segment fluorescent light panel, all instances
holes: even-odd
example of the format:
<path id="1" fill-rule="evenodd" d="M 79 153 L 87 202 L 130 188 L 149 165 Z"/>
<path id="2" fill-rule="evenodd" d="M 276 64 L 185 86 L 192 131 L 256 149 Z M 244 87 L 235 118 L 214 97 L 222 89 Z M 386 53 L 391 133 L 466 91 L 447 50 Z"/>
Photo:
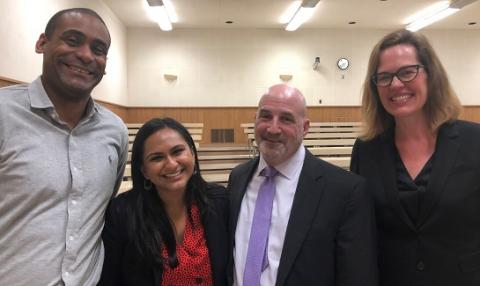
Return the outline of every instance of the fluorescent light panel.
<path id="1" fill-rule="evenodd" d="M 298 29 L 303 23 L 310 19 L 313 14 L 315 8 L 310 8 L 300 7 L 300 8 L 288 24 L 286 28 L 287 31 L 294 31 Z"/>
<path id="2" fill-rule="evenodd" d="M 477 0 L 458 0 L 456 1 L 442 1 L 434 4 L 414 15 L 406 19 L 405 22 L 409 24 L 404 28 L 413 32 L 417 31 L 431 24 L 449 16 L 460 10 L 463 7 L 476 1 Z"/>
<path id="3" fill-rule="evenodd" d="M 165 8 L 165 6 L 157 6 L 159 7 L 155 7 L 156 13 L 158 16 L 157 23 L 161 29 L 161 30 L 165 31 L 169 31 L 173 28 L 168 16 L 167 11 Z"/>
<path id="4" fill-rule="evenodd" d="M 407 25 L 406 29 L 410 31 L 415 32 L 431 24 L 447 17 L 455 13 L 461 9 L 455 8 L 451 8 L 449 7 L 435 14 L 425 18 L 415 21 L 408 25 Z"/>
<path id="5" fill-rule="evenodd" d="M 171 22 L 177 22 L 178 18 L 173 7 L 172 3 L 168 0 L 147 0 L 148 4 L 146 8 L 150 18 L 158 24 L 161 30 L 166 31 L 171 31 L 173 28 Z"/>
<path id="6" fill-rule="evenodd" d="M 425 18 L 427 18 L 449 7 L 450 3 L 449 1 L 442 1 L 435 3 L 418 12 L 404 20 L 404 24 L 409 24 L 415 21 Z"/>
<path id="7" fill-rule="evenodd" d="M 283 24 L 287 24 L 293 17 L 300 7 L 302 1 L 298 0 L 291 3 L 291 4 L 287 9 L 281 16 L 279 20 L 279 22 Z"/>
<path id="8" fill-rule="evenodd" d="M 163 3 L 167 12 L 169 18 L 172 23 L 174 23 L 178 22 L 178 17 L 177 15 L 174 7 L 170 0 L 163 0 Z"/>
<path id="9" fill-rule="evenodd" d="M 281 17 L 280 20 L 281 23 L 289 23 L 285 29 L 288 31 L 294 31 L 300 27 L 301 25 L 312 17 L 314 10 L 319 0 L 305 0 L 301 1 L 297 1 L 293 2 Z"/>

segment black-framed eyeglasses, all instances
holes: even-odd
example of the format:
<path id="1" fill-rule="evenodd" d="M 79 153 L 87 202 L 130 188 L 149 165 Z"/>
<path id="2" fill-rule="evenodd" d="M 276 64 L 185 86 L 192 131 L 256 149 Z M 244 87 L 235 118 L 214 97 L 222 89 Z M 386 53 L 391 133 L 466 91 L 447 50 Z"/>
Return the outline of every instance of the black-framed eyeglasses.
<path id="1" fill-rule="evenodd" d="M 419 64 L 411 65 L 402 67 L 395 72 L 396 73 L 383 72 L 375 74 L 371 77 L 372 80 L 375 85 L 381 87 L 385 87 L 390 86 L 393 80 L 393 77 L 397 77 L 400 81 L 404 83 L 409 82 L 415 79 L 418 74 L 420 68 L 424 68 L 424 66 Z"/>

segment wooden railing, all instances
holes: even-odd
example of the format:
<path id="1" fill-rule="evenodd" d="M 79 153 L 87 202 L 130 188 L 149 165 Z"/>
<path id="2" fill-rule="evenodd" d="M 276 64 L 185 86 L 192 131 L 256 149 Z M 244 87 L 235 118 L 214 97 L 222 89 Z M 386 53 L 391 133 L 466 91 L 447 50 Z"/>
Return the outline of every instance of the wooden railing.
<path id="1" fill-rule="evenodd" d="M 310 125 L 309 131 L 304 138 L 303 142 L 304 146 L 316 156 L 321 158 L 326 161 L 348 170 L 350 163 L 350 158 L 353 145 L 356 139 L 360 133 L 362 128 L 362 122 L 311 122 Z M 241 126 L 248 139 L 248 148 L 252 154 L 257 154 L 257 145 L 255 141 L 254 130 L 254 123 L 243 123 Z"/>

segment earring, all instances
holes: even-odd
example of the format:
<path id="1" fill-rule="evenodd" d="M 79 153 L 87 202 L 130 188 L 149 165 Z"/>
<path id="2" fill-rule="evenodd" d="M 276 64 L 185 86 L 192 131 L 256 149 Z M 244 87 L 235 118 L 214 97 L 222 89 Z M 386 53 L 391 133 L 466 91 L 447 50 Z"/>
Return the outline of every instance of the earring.
<path id="1" fill-rule="evenodd" d="M 149 180 L 145 179 L 144 182 L 144 189 L 146 190 L 150 190 L 152 187 L 152 182 Z"/>
<path id="2" fill-rule="evenodd" d="M 193 164 L 194 168 L 193 175 L 196 175 L 198 172 L 197 167 L 195 163 L 195 160 L 193 160 Z"/>

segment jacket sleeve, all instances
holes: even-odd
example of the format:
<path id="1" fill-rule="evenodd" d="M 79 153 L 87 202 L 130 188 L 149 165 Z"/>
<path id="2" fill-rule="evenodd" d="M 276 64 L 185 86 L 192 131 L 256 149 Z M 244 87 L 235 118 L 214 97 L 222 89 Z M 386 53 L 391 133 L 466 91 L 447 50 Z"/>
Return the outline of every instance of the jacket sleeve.
<path id="1" fill-rule="evenodd" d="M 366 192 L 366 183 L 363 179 L 354 186 L 350 196 L 346 203 L 337 235 L 336 250 L 336 286 L 354 286 L 366 285 L 373 286 L 378 285 L 378 275 L 376 245 L 376 227 L 372 201 Z"/>
<path id="2" fill-rule="evenodd" d="M 104 229 L 102 234 L 102 238 L 105 251 L 105 256 L 101 278 L 98 285 L 103 286 L 117 286 L 122 285 L 122 264 L 125 245 L 125 236 L 126 232 L 125 221 L 125 210 L 120 207 L 117 198 L 111 201 L 107 209 Z"/>
<path id="3" fill-rule="evenodd" d="M 350 165 L 350 171 L 354 173 L 359 174 L 360 170 L 359 169 L 359 149 L 361 144 L 361 140 L 360 139 L 356 139 L 352 151 Z"/>

